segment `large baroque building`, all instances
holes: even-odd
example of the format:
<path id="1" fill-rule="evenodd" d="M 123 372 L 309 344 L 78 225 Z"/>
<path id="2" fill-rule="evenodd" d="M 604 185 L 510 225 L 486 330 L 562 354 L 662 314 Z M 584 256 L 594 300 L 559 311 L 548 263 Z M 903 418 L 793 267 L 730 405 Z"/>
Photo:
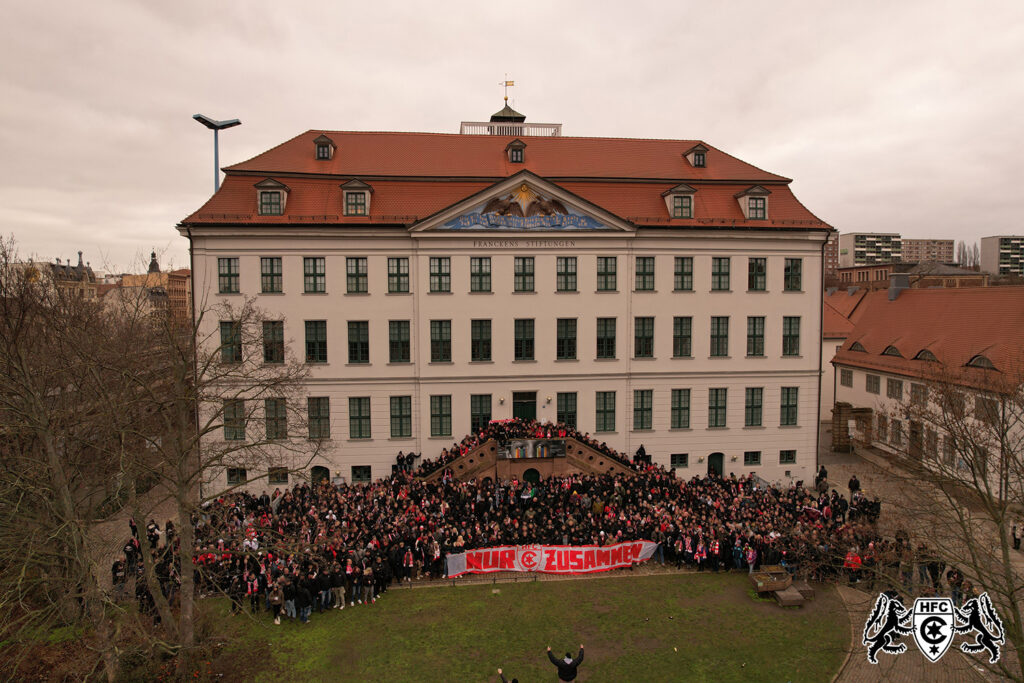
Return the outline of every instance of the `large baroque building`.
<path id="1" fill-rule="evenodd" d="M 822 322 L 822 252 L 831 228 L 798 202 L 785 177 L 761 170 L 701 141 L 564 137 L 558 124 L 528 124 L 507 107 L 488 123 L 462 126 L 475 134 L 308 131 L 226 170 L 221 189 L 177 228 L 191 240 L 196 298 L 211 304 L 254 296 L 272 318 L 264 348 L 245 348 L 243 353 L 296 356 L 309 364 L 308 403 L 311 428 L 330 435 L 329 445 L 313 464 L 322 475 L 359 482 L 389 474 L 398 450 L 432 456 L 492 419 L 519 417 L 569 423 L 627 454 L 643 444 L 656 462 L 676 468 L 678 475 L 755 472 L 767 480 L 808 479 L 816 467 Z M 212 333 L 220 321 L 206 317 Z"/>

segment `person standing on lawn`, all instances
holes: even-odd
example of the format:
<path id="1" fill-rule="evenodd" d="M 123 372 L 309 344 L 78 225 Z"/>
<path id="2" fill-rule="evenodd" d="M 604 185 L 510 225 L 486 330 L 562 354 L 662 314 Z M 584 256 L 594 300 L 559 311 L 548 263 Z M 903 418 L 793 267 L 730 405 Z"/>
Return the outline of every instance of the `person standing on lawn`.
<path id="1" fill-rule="evenodd" d="M 550 661 L 558 668 L 558 679 L 561 681 L 573 681 L 577 677 L 578 671 L 578 667 L 582 662 L 584 658 L 584 647 L 581 643 L 577 658 L 572 657 L 571 653 L 567 652 L 564 658 L 560 660 L 553 655 L 550 647 L 547 647 L 547 654 Z"/>

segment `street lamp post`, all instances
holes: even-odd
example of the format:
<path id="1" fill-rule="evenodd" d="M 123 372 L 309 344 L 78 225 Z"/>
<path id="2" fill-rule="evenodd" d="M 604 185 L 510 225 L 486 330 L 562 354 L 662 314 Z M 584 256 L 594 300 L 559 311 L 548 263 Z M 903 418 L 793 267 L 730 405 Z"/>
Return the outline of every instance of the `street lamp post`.
<path id="1" fill-rule="evenodd" d="M 240 120 L 236 119 L 218 121 L 202 114 L 195 114 L 193 118 L 208 128 L 214 131 L 214 159 L 215 193 L 219 188 L 219 130 L 228 128 L 240 125 Z"/>

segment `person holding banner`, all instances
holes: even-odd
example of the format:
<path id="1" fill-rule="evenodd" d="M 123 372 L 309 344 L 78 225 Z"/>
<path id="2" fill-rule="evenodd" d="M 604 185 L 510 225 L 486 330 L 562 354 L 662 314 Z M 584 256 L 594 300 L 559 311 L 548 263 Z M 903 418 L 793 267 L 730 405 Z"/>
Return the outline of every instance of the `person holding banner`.
<path id="1" fill-rule="evenodd" d="M 575 680 L 578 674 L 578 666 L 582 663 L 584 656 L 584 648 L 581 643 L 577 658 L 572 657 L 571 653 L 567 652 L 564 658 L 560 660 L 553 655 L 550 647 L 547 647 L 547 654 L 550 660 L 558 668 L 558 680 L 567 682 Z"/>

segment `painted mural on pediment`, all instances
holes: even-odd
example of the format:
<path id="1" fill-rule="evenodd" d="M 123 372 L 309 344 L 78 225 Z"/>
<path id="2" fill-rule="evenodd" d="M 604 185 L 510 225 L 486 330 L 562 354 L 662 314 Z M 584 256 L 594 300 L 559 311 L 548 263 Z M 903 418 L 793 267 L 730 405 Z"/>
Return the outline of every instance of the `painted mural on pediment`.
<path id="1" fill-rule="evenodd" d="M 524 183 L 510 192 L 492 198 L 471 210 L 448 221 L 441 227 L 454 230 L 462 229 L 549 230 L 595 230 L 610 229 L 607 225 L 591 216 L 577 212 L 556 198 L 543 195 Z"/>

